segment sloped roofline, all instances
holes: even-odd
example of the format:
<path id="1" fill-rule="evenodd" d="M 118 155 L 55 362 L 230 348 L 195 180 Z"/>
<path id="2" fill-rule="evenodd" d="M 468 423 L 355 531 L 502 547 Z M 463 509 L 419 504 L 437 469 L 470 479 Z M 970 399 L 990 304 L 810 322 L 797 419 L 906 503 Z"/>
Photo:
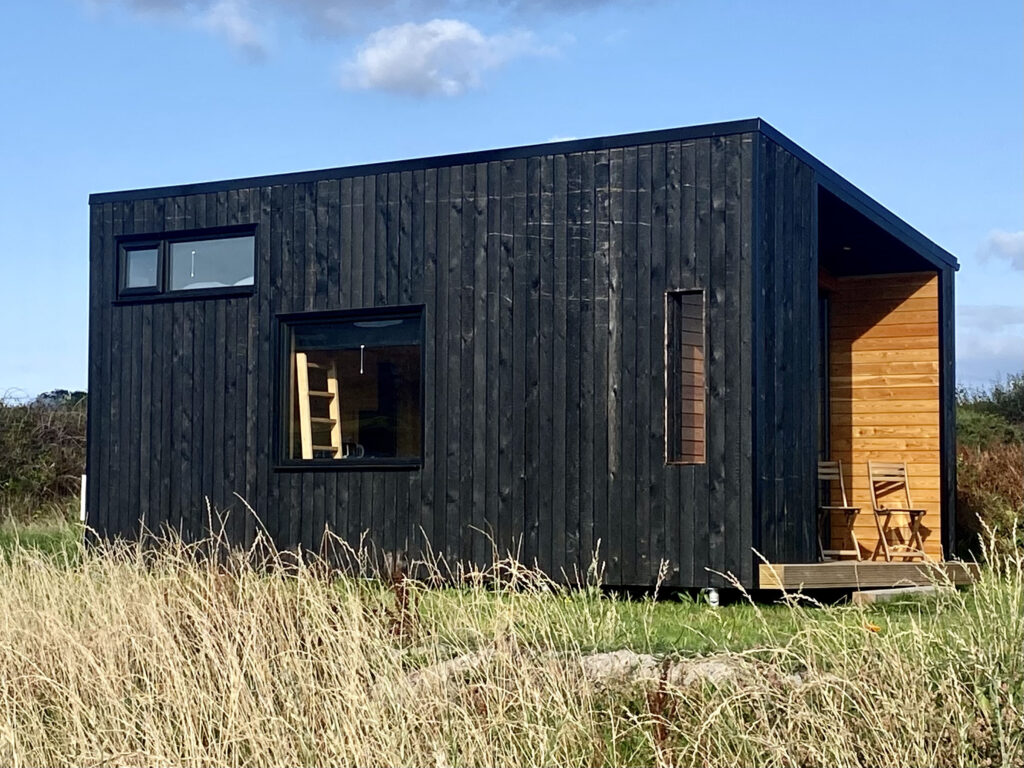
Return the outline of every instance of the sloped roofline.
<path id="1" fill-rule="evenodd" d="M 739 120 L 601 137 L 568 140 L 504 148 L 306 171 L 90 194 L 89 205 L 218 192 L 242 188 L 313 182 L 387 173 L 550 155 L 602 150 L 647 144 L 759 132 L 813 168 L 818 184 L 939 267 L 958 269 L 959 265 L 955 257 L 834 171 L 761 118 Z"/>

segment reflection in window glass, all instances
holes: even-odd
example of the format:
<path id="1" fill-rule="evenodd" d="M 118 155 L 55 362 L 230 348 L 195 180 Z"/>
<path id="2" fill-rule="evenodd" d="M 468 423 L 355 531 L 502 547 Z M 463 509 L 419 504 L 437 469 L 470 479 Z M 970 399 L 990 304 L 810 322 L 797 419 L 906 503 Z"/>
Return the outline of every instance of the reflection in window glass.
<path id="1" fill-rule="evenodd" d="M 176 242 L 170 243 L 170 290 L 191 290 L 253 285 L 254 279 L 254 236 L 249 236 Z"/>
<path id="2" fill-rule="evenodd" d="M 421 319 L 420 315 L 299 323 L 292 328 L 288 452 L 289 459 L 380 460 L 420 459 L 421 455 Z"/>
<path id="3" fill-rule="evenodd" d="M 157 248 L 147 248 L 143 249 L 133 249 L 124 251 L 124 289 L 141 288 L 151 288 L 157 285 L 158 266 L 159 261 Z"/>

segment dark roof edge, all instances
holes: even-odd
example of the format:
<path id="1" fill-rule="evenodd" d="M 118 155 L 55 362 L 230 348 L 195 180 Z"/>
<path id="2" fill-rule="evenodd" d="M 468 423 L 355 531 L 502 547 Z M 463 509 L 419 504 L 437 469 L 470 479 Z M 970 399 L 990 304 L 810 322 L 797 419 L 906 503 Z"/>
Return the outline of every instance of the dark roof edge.
<path id="1" fill-rule="evenodd" d="M 959 270 L 959 264 L 955 256 L 940 246 L 791 140 L 764 120 L 758 119 L 758 131 L 814 169 L 819 184 L 827 190 L 891 234 L 912 249 L 922 255 L 938 267 Z"/>
<path id="2" fill-rule="evenodd" d="M 239 188 L 313 182 L 382 173 L 397 172 L 541 156 L 601 150 L 645 144 L 756 132 L 761 124 L 759 117 L 739 120 L 649 131 L 492 149 L 315 170 L 176 185 L 90 194 L 89 204 L 118 202 L 216 192 Z"/>
<path id="3" fill-rule="evenodd" d="M 761 118 L 739 120 L 657 130 L 511 147 L 279 174 L 91 194 L 89 204 L 120 202 L 225 191 L 240 188 L 312 182 L 358 176 L 550 155 L 609 149 L 644 144 L 760 132 L 814 169 L 819 184 L 938 266 L 960 268 L 956 258 L 834 171 Z"/>

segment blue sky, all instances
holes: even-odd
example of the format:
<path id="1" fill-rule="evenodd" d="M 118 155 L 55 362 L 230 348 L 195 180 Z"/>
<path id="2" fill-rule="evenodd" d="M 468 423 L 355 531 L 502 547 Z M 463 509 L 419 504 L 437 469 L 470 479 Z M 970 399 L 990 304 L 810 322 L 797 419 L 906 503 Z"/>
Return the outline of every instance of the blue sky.
<path id="1" fill-rule="evenodd" d="M 0 219 L 0 394 L 86 386 L 88 193 L 282 172 L 753 117 L 765 119 L 961 259 L 958 281 L 958 380 L 975 386 L 1024 367 L 1024 64 L 1022 3 L 888 2 L 824 3 L 490 0 L 193 0 L 41 0 L 6 4 L 0 12 L 5 41 L 0 50 Z"/>

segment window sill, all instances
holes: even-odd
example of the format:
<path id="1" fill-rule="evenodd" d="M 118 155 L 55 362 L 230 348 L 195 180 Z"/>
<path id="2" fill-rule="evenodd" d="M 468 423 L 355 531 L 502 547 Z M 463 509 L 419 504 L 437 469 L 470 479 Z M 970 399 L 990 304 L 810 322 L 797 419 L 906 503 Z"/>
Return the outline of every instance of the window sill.
<path id="1" fill-rule="evenodd" d="M 363 470 L 384 471 L 408 471 L 421 469 L 423 465 L 423 459 L 318 459 L 303 461 L 277 463 L 272 469 L 276 472 L 333 471 L 359 471 Z"/>
<path id="2" fill-rule="evenodd" d="M 145 303 L 157 303 L 177 301 L 187 301 L 249 297 L 255 293 L 255 286 L 248 286 L 187 290 L 161 293 L 131 294 L 118 296 L 113 302 L 114 306 Z"/>

